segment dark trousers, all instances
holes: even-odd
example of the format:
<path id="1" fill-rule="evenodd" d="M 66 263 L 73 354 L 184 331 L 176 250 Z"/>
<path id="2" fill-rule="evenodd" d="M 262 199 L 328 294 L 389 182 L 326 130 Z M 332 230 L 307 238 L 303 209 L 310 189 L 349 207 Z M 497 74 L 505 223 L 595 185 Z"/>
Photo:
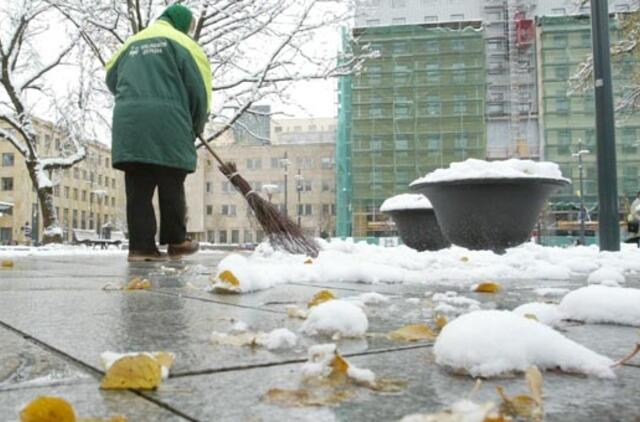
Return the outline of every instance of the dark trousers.
<path id="1" fill-rule="evenodd" d="M 156 219 L 152 201 L 156 187 L 158 191 L 160 216 L 160 244 L 177 244 L 183 242 L 186 238 L 186 207 L 184 185 L 187 172 L 183 170 L 161 166 L 137 163 L 130 163 L 122 166 L 125 173 L 125 183 L 127 202 L 127 214 L 129 234 L 129 249 L 133 251 L 151 251 L 156 250 L 155 237 L 157 229 Z"/>

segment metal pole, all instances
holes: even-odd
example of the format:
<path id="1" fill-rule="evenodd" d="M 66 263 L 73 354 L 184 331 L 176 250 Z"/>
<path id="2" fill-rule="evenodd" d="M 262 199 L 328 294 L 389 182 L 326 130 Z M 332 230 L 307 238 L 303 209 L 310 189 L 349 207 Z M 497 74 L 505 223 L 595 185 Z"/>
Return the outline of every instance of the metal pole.
<path id="1" fill-rule="evenodd" d="M 286 150 L 284 153 L 284 162 L 283 160 L 284 166 L 284 215 L 288 217 L 288 154 Z"/>
<path id="2" fill-rule="evenodd" d="M 579 171 L 580 195 L 580 245 L 586 245 L 585 240 L 585 214 L 584 197 L 583 174 L 583 164 L 582 155 L 580 152 L 578 153 Z M 581 145 L 579 142 L 579 151 L 583 151 L 582 150 Z"/>
<path id="3" fill-rule="evenodd" d="M 620 251 L 620 238 L 617 184 L 615 137 L 610 52 L 608 0 L 591 0 L 592 35 L 595 100 L 597 151 L 598 185 L 599 215 L 599 237 L 600 251 Z"/>
<path id="4" fill-rule="evenodd" d="M 301 175 L 301 171 L 302 170 L 298 169 L 297 186 L 297 198 L 298 206 L 297 219 L 297 223 L 300 228 L 301 225 L 301 192 L 303 187 L 302 184 Z"/>

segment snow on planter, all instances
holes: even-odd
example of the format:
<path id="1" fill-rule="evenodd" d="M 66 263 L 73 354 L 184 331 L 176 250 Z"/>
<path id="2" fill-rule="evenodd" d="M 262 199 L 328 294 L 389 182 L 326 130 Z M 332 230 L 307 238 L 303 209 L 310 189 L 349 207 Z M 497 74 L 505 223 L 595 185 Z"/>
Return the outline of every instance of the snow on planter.
<path id="1" fill-rule="evenodd" d="M 368 320 L 366 315 L 362 309 L 353 303 L 343 300 L 330 300 L 313 307 L 302 327 L 303 332 L 310 335 L 316 335 L 318 334 L 331 336 L 350 337 L 360 337 L 364 335 L 368 328 Z"/>
<path id="2" fill-rule="evenodd" d="M 552 327 L 557 325 L 562 322 L 563 319 L 566 319 L 566 315 L 562 312 L 560 310 L 557 304 L 535 302 L 520 305 L 512 311 L 520 316 L 529 317 L 533 316 L 539 322 Z"/>
<path id="3" fill-rule="evenodd" d="M 542 369 L 553 369 L 558 368 L 569 373 L 580 373 L 605 378 L 616 377 L 610 366 L 615 362 L 567 338 L 558 332 L 543 324 L 508 311 L 489 310 L 472 312 L 461 316 L 450 322 L 443 328 L 434 345 L 434 352 L 438 364 L 457 371 L 463 371 L 475 377 L 479 376 L 490 377 L 506 375 L 516 372 L 524 372 L 528 368 L 535 365 Z"/>
<path id="4" fill-rule="evenodd" d="M 569 179 L 564 178 L 557 164 L 550 162 L 537 162 L 530 160 L 511 159 L 500 161 L 487 161 L 475 159 L 467 159 L 466 161 L 460 162 L 452 162 L 448 168 L 438 169 L 412 182 L 411 185 L 415 185 L 423 183 L 441 182 L 470 179 L 484 179 L 488 178 L 492 179 L 515 178 L 539 178 L 569 181 Z"/>
<path id="5" fill-rule="evenodd" d="M 608 287 L 600 285 L 592 285 L 575 290 L 567 294 L 560 303 L 560 309 L 568 318 L 589 323 L 608 323 L 640 327 L 640 289 L 616 287 Z"/>
<path id="6" fill-rule="evenodd" d="M 410 194 L 406 193 L 387 198 L 382 204 L 380 208 L 380 212 L 386 212 L 398 210 L 408 210 L 431 209 L 433 208 L 431 203 L 423 194 Z"/>

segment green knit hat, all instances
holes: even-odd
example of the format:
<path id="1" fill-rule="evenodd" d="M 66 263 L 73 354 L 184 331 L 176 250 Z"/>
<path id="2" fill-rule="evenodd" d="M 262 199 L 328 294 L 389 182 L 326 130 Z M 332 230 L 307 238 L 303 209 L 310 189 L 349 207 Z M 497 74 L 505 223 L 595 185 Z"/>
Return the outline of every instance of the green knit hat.
<path id="1" fill-rule="evenodd" d="M 192 12 L 186 7 L 180 4 L 173 4 L 165 9 L 159 18 L 167 21 L 176 29 L 180 31 L 185 34 L 187 34 L 189 30 L 191 24 L 192 16 Z"/>

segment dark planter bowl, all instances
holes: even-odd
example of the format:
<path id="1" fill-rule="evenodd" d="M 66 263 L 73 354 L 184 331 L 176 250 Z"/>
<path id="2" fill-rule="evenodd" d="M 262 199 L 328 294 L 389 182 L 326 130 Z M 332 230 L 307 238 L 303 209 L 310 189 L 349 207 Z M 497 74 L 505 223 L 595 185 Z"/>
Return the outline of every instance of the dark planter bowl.
<path id="1" fill-rule="evenodd" d="M 502 254 L 506 248 L 517 246 L 528 240 L 547 199 L 550 194 L 569 183 L 565 180 L 537 178 L 505 178 L 503 179 L 471 179 L 441 182 L 431 182 L 412 185 L 411 189 L 428 197 L 433 205 L 438 222 L 443 233 L 453 244 L 475 250 L 491 250 Z"/>
<path id="2" fill-rule="evenodd" d="M 395 210 L 385 211 L 385 214 L 390 215 L 395 223 L 403 243 L 409 247 L 421 251 L 429 250 L 434 251 L 449 247 L 451 244 L 444 236 L 441 231 L 433 209 L 399 209 Z"/>

